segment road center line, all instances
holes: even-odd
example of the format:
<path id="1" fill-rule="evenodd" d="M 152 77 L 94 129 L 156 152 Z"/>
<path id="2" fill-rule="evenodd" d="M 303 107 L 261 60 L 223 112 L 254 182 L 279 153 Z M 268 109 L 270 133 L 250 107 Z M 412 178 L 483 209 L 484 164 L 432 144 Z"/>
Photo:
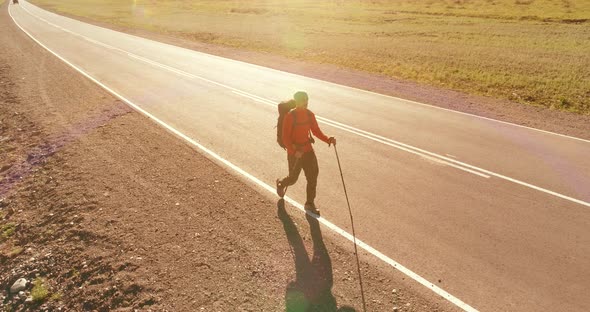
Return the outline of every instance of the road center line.
<path id="1" fill-rule="evenodd" d="M 92 81 L 123 101 L 136 110 L 194 146 L 222 164 L 228 167 L 253 182 L 260 187 L 275 195 L 275 189 L 249 173 L 225 159 L 211 150 L 154 116 L 93 77 L 80 68 L 65 59 L 42 43 L 22 27 L 14 18 L 11 13 L 10 4 L 8 10 L 10 16 L 16 25 L 33 40 L 48 51 Z M 479 311 L 450 294 L 441 288 L 432 283 L 360 240 L 356 239 L 357 246 L 365 250 L 404 274 L 447 300 L 463 310 L 469 312 L 477 312 Z M 353 243 L 352 235 L 322 217 L 318 217 L 313 214 L 308 214 L 315 218 L 325 226 L 331 230 L 339 234 Z M 301 211 L 305 212 L 303 205 L 302 205 L 286 195 L 285 200 Z"/>
<path id="2" fill-rule="evenodd" d="M 426 154 L 438 159 L 444 163 L 461 170 L 469 172 L 485 178 L 492 176 L 502 179 L 551 195 L 588 207 L 590 207 L 590 202 L 588 202 L 578 199 L 553 191 L 513 178 L 481 168 L 441 155 L 421 149 L 417 147 L 356 128 L 341 123 L 318 116 L 316 116 L 318 120 L 325 121 L 330 125 L 336 127 L 337 124 L 342 129 L 359 135 L 363 133 L 364 137 L 383 143 L 383 140 L 392 144 L 387 145 L 407 151 L 414 150 L 414 153 L 423 156 L 420 153 Z M 226 88 L 250 97 L 259 99 L 258 102 L 267 101 L 269 104 L 274 102 L 218 82 L 186 72 L 176 68 L 153 61 L 124 50 L 101 43 L 99 44 L 103 46 L 121 51 L 132 57 L 150 64 L 176 73 L 184 76 L 199 79 L 221 87 Z M 32 13 L 25 8 L 22 8 L 29 14 L 55 27 L 62 28 Z M 90 42 L 96 41 L 68 30 L 66 31 L 72 34 L 86 39 Z M 450 164 L 450 163 L 458 165 L 456 166 Z"/>
<path id="3" fill-rule="evenodd" d="M 479 172 L 475 170 L 468 169 L 452 163 L 418 152 L 378 138 L 356 131 L 351 127 L 349 128 L 345 127 L 341 124 L 336 123 L 328 119 L 317 116 L 316 117 L 319 123 L 322 123 L 347 132 L 372 140 L 376 142 L 405 151 L 409 153 L 415 154 L 435 162 L 450 166 L 484 178 L 490 178 L 490 176 Z M 233 93 L 249 98 L 253 100 L 264 104 L 271 107 L 276 108 L 277 103 L 259 97 L 242 91 L 232 91 Z"/>

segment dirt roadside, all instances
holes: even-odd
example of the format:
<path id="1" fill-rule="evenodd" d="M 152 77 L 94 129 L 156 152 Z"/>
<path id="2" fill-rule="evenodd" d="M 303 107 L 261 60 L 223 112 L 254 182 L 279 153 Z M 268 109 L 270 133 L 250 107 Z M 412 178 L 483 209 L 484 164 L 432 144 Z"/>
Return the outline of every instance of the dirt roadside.
<path id="1" fill-rule="evenodd" d="M 41 310 L 54 311 L 107 310 L 199 311 L 360 311 L 360 301 L 350 244 L 290 207 L 284 207 L 272 196 L 260 193 L 149 120 L 135 112 L 38 46 L 16 27 L 9 18 L 4 4 L 0 9 L 0 115 L 0 309 L 11 311 Z M 364 253 L 363 271 L 369 311 L 441 311 L 454 310 L 448 303 Z M 19 277 L 29 281 L 22 294 L 11 295 L 10 289 Z"/>
<path id="2" fill-rule="evenodd" d="M 88 23 L 150 39 L 198 51 L 242 61 L 292 73 L 401 98 L 440 107 L 503 121 L 590 140 L 590 115 L 585 115 L 550 109 L 545 107 L 526 105 L 490 97 L 471 95 L 460 92 L 412 82 L 345 68 L 329 64 L 300 61 L 281 56 L 204 43 L 192 40 L 193 36 L 189 33 L 160 33 L 115 25 L 83 17 L 60 13 L 66 16 Z"/>

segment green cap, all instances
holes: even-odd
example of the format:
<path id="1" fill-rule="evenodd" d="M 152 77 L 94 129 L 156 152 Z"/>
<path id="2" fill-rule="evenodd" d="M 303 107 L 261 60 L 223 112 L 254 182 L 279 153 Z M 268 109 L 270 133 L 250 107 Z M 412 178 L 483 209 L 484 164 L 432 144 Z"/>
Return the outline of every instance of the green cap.
<path id="1" fill-rule="evenodd" d="M 293 97 L 296 102 L 301 103 L 299 102 L 304 102 L 308 100 L 308 96 L 306 92 L 300 91 L 299 91 L 295 93 Z"/>

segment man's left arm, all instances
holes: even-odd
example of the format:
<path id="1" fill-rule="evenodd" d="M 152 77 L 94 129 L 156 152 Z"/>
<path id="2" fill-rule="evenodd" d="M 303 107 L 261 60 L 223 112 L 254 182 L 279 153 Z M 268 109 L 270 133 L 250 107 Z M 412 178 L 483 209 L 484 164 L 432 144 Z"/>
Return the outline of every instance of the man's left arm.
<path id="1" fill-rule="evenodd" d="M 311 131 L 316 137 L 325 142 L 329 144 L 335 144 L 335 140 L 336 141 L 334 137 L 329 137 L 324 134 L 319 127 L 319 126 L 316 119 L 315 114 L 312 113 Z"/>

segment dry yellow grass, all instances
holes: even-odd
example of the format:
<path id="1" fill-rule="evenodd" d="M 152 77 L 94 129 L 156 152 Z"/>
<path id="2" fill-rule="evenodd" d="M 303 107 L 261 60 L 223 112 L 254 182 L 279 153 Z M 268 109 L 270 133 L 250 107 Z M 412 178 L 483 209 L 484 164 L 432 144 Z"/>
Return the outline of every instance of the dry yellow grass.
<path id="1" fill-rule="evenodd" d="M 588 114 L 590 109 L 590 0 L 380 0 L 352 1 L 337 0 L 327 1 L 300 0 L 202 1 L 174 0 L 167 1 L 61 0 L 34 0 L 33 2 L 54 10 L 123 26 L 136 27 L 200 41 L 278 54 L 309 61 L 334 64 L 346 67 L 468 92 L 512 100 L 517 102 L 538 105 Z"/>

